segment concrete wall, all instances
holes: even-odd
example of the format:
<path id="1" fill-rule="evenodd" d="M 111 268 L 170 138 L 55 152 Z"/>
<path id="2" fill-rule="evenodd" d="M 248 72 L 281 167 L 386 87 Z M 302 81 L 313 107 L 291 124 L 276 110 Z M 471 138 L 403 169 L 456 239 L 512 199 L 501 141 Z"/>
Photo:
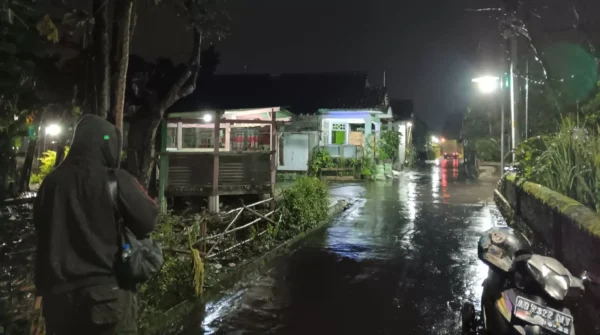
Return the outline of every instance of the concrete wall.
<path id="1" fill-rule="evenodd" d="M 283 156 L 283 164 L 278 164 L 277 171 L 285 171 L 304 172 L 308 171 L 308 163 L 315 148 L 318 144 L 319 140 L 319 133 L 315 131 L 289 132 L 285 131 L 280 139 L 283 143 L 283 148 L 282 152 Z"/>
<path id="2" fill-rule="evenodd" d="M 535 252 L 548 255 L 554 257 L 560 261 L 575 275 L 580 275 L 584 269 L 597 278 L 600 274 L 600 215 L 574 200 L 537 184 L 517 180 L 514 174 L 508 174 L 501 179 L 495 194 L 496 203 L 512 226 L 521 231 L 531 240 L 535 247 Z M 581 330 L 576 333 L 586 334 L 600 334 L 600 286 L 593 285 L 588 288 L 579 307 L 575 309 L 575 323 Z M 597 330 L 589 332 L 590 328 Z"/>
<path id="3" fill-rule="evenodd" d="M 401 133 L 400 138 L 398 152 L 398 157 L 393 167 L 396 170 L 402 170 L 403 167 L 406 160 L 406 152 L 408 135 L 407 130 L 406 121 L 398 121 L 393 123 L 394 129 Z"/>

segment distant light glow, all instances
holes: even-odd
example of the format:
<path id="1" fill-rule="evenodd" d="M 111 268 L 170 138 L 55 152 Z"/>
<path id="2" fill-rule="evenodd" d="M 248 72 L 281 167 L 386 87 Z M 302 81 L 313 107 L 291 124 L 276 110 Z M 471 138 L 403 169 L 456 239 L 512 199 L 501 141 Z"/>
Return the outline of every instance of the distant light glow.
<path id="1" fill-rule="evenodd" d="M 412 127 L 412 123 L 411 122 L 407 122 L 406 126 L 407 124 L 407 127 L 411 128 L 409 127 Z"/>
<path id="2" fill-rule="evenodd" d="M 494 92 L 496 89 L 500 87 L 499 82 L 500 77 L 488 76 L 482 76 L 484 77 L 480 77 L 472 79 L 472 83 L 473 82 L 477 84 L 479 89 L 482 93 L 487 94 Z"/>
<path id="3" fill-rule="evenodd" d="M 206 115 L 203 115 L 202 119 L 204 120 L 202 121 L 208 122 L 212 121 L 212 115 L 210 114 L 205 114 Z"/>
<path id="4" fill-rule="evenodd" d="M 48 125 L 45 130 L 47 135 L 53 136 L 57 136 L 58 135 L 61 133 L 61 128 L 59 125 L 55 124 L 50 124 L 52 125 Z"/>
<path id="5" fill-rule="evenodd" d="M 431 142 L 435 144 L 439 143 L 439 138 L 435 136 L 432 136 L 431 138 Z"/>

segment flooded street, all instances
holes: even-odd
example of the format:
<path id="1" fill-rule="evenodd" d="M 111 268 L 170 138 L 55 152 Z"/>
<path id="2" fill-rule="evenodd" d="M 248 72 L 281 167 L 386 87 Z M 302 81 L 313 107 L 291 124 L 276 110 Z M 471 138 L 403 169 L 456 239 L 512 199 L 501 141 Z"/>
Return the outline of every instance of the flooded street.
<path id="1" fill-rule="evenodd" d="M 431 166 L 418 171 L 403 172 L 398 178 L 386 181 L 333 186 L 331 192 L 333 197 L 348 198 L 354 205 L 328 227 L 308 237 L 294 253 L 277 263 L 271 271 L 256 280 L 244 283 L 220 300 L 206 306 L 204 316 L 195 329 L 186 329 L 186 334 L 460 334 L 460 308 L 465 300 L 474 301 L 477 306 L 483 280 L 488 270 L 476 257 L 476 243 L 482 232 L 492 226 L 503 222 L 492 201 L 494 183 L 460 181 L 456 167 Z"/>

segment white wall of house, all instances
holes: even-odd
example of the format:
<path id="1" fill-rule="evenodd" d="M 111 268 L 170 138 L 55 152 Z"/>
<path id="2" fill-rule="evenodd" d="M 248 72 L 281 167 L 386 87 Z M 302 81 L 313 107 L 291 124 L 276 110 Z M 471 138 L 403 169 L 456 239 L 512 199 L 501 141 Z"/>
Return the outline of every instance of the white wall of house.
<path id="1" fill-rule="evenodd" d="M 406 160 L 406 156 L 407 148 L 410 144 L 412 135 L 412 123 L 409 121 L 395 121 L 392 127 L 401 133 L 398 151 L 398 160 L 394 164 L 394 170 L 401 170 L 403 165 Z"/>
<path id="2" fill-rule="evenodd" d="M 308 163 L 315 147 L 317 146 L 319 133 L 318 131 L 298 131 L 300 132 L 284 131 L 279 138 L 280 143 L 279 150 L 279 163 L 277 167 L 277 171 L 283 171 L 304 172 L 308 171 Z"/>
<path id="3" fill-rule="evenodd" d="M 344 144 L 350 144 L 350 126 L 355 124 L 363 125 L 364 131 L 364 138 L 367 139 L 373 133 L 372 126 L 374 125 L 375 129 L 374 132 L 378 139 L 381 128 L 381 122 L 378 116 L 371 112 L 351 111 L 344 112 L 342 111 L 333 112 L 324 114 L 321 119 L 321 132 L 322 134 L 320 144 L 323 145 L 329 145 L 333 144 L 332 133 L 335 128 L 346 131 L 346 138 Z"/>

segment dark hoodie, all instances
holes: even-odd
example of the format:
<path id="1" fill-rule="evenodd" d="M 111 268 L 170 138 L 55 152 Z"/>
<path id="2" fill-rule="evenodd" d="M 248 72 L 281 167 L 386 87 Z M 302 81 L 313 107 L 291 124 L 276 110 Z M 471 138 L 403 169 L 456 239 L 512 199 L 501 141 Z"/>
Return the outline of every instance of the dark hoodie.
<path id="1" fill-rule="evenodd" d="M 33 210 L 33 220 L 37 235 L 37 251 L 35 275 L 36 288 L 40 294 L 63 292 L 86 286 L 117 283 L 114 272 L 114 263 L 118 248 L 118 233 L 115 211 L 107 187 L 109 169 L 115 169 L 118 185 L 118 205 L 125 224 L 132 232 L 140 237 L 146 236 L 154 229 L 158 211 L 156 204 L 146 193 L 134 177 L 119 168 L 122 138 L 119 130 L 107 121 L 93 115 L 85 115 L 77 125 L 70 150 L 64 162 L 46 177 L 40 187 Z"/>

